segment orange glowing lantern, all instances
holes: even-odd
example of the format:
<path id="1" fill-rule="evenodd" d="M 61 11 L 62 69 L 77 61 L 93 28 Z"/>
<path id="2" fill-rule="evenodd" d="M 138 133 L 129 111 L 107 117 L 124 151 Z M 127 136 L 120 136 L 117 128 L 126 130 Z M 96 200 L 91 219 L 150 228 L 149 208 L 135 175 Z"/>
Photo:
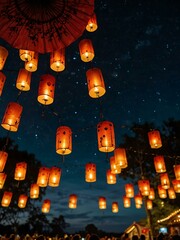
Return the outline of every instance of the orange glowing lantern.
<path id="1" fill-rule="evenodd" d="M 63 71 L 65 68 L 65 48 L 64 48 L 57 50 L 51 53 L 50 54 L 50 68 L 55 71 L 58 72 Z"/>
<path id="2" fill-rule="evenodd" d="M 66 155 L 71 153 L 72 151 L 72 132 L 70 128 L 66 126 L 61 126 L 57 129 L 56 134 L 56 153 L 63 155 Z"/>
<path id="3" fill-rule="evenodd" d="M 85 181 L 88 182 L 96 182 L 96 164 L 92 163 L 87 163 L 85 167 Z"/>
<path id="4" fill-rule="evenodd" d="M 121 169 L 120 165 L 115 164 L 115 157 L 113 156 L 111 157 L 110 158 L 110 165 L 111 173 L 116 174 L 120 174 L 121 173 Z"/>
<path id="5" fill-rule="evenodd" d="M 61 174 L 61 169 L 57 167 L 53 167 L 50 169 L 49 182 L 48 180 L 48 185 L 52 187 L 58 187 L 60 182 Z"/>
<path id="6" fill-rule="evenodd" d="M 161 173 L 160 175 L 160 179 L 161 185 L 164 189 L 168 189 L 170 186 L 170 181 L 167 173 Z"/>
<path id="7" fill-rule="evenodd" d="M 73 209 L 77 208 L 77 195 L 75 194 L 71 194 L 69 197 L 69 208 Z"/>
<path id="8" fill-rule="evenodd" d="M 1 46 L 0 47 L 0 70 L 2 70 L 6 61 L 6 60 L 8 56 L 8 50 L 5 48 Z"/>
<path id="9" fill-rule="evenodd" d="M 154 188 L 150 188 L 150 191 L 148 197 L 150 200 L 154 200 L 155 198 L 155 193 Z"/>
<path id="10" fill-rule="evenodd" d="M 22 106 L 15 102 L 10 102 L 7 107 L 4 115 L 2 121 L 1 126 L 5 129 L 9 131 L 11 131 L 16 132 L 18 129 L 20 121 L 23 108 Z"/>
<path id="11" fill-rule="evenodd" d="M 16 88 L 22 91 L 28 91 L 30 90 L 31 78 L 32 73 L 28 71 L 25 69 L 21 68 L 19 71 L 18 76 L 16 82 Z"/>
<path id="12" fill-rule="evenodd" d="M 129 197 L 125 196 L 123 196 L 123 203 L 125 208 L 129 208 L 131 205 L 131 199 Z"/>
<path id="13" fill-rule="evenodd" d="M 150 191 L 150 184 L 149 180 L 141 179 L 143 180 L 138 180 L 138 186 L 139 190 L 143 197 L 144 196 L 148 196 Z"/>
<path id="14" fill-rule="evenodd" d="M 99 151 L 104 152 L 112 152 L 115 148 L 115 139 L 114 126 L 112 122 L 106 121 L 102 121 L 104 122 L 100 122 L 97 126 L 97 130 L 98 146 Z"/>
<path id="15" fill-rule="evenodd" d="M 174 173 L 177 180 L 180 180 L 180 164 L 178 165 L 174 165 Z"/>
<path id="16" fill-rule="evenodd" d="M 38 53 L 34 53 L 34 54 L 31 60 L 25 62 L 25 68 L 27 71 L 34 72 L 37 70 L 38 64 Z"/>
<path id="17" fill-rule="evenodd" d="M 33 51 L 20 49 L 19 52 L 19 56 L 21 60 L 26 61 L 24 62 L 31 61 L 33 59 L 35 52 Z"/>
<path id="18" fill-rule="evenodd" d="M 42 207 L 42 212 L 45 213 L 49 213 L 51 204 L 51 201 L 49 199 L 45 199 L 43 202 Z"/>
<path id="19" fill-rule="evenodd" d="M 126 197 L 133 198 L 134 196 L 134 188 L 133 184 L 125 184 L 125 191 Z"/>
<path id="20" fill-rule="evenodd" d="M 0 151 L 0 172 L 3 172 L 5 165 L 7 161 L 8 155 L 8 153 L 4 151 Z"/>
<path id="21" fill-rule="evenodd" d="M 101 70 L 98 68 L 93 68 L 88 70 L 87 70 L 86 74 L 87 82 L 88 86 L 89 96 L 93 98 L 98 98 L 104 95 L 106 91 L 103 76 Z"/>
<path id="22" fill-rule="evenodd" d="M 155 169 L 157 173 L 161 173 L 166 172 L 166 168 L 164 158 L 163 156 L 155 156 L 154 159 L 154 163 Z"/>
<path id="23" fill-rule="evenodd" d="M 141 209 L 142 205 L 140 204 L 135 204 L 136 209 Z"/>
<path id="24" fill-rule="evenodd" d="M 149 143 L 152 149 L 157 149 L 161 147 L 162 145 L 160 134 L 161 133 L 157 130 L 153 130 L 149 132 L 148 133 Z"/>
<path id="25" fill-rule="evenodd" d="M 19 162 L 21 163 L 17 163 L 16 166 L 14 175 L 14 179 L 19 181 L 24 180 L 26 176 L 27 164 L 26 162 Z"/>
<path id="26" fill-rule="evenodd" d="M 171 188 L 167 189 L 169 199 L 175 199 L 176 198 L 176 194 L 174 188 L 173 187 L 169 187 Z"/>
<path id="27" fill-rule="evenodd" d="M 180 193 L 180 180 L 175 179 L 173 180 L 172 181 L 173 187 L 175 192 L 178 193 Z"/>
<path id="28" fill-rule="evenodd" d="M 1 202 L 1 206 L 6 207 L 8 207 L 10 205 L 13 193 L 11 192 L 5 191 L 2 198 Z"/>
<path id="29" fill-rule="evenodd" d="M 31 183 L 30 192 L 30 198 L 35 199 L 39 197 L 39 185 L 37 183 L 33 183 L 32 185 Z"/>
<path id="30" fill-rule="evenodd" d="M 45 167 L 41 167 L 39 170 L 37 181 L 37 183 L 39 186 L 40 187 L 46 187 L 48 183 L 49 175 L 50 171 L 49 168 Z"/>
<path id="31" fill-rule="evenodd" d="M 118 204 L 118 202 L 112 202 L 112 212 L 114 213 L 118 213 L 119 209 Z"/>
<path id="32" fill-rule="evenodd" d="M 92 41 L 89 39 L 84 39 L 80 41 L 79 44 L 79 49 L 81 60 L 84 62 L 89 62 L 93 60 L 94 56 L 94 47 L 93 49 Z"/>
<path id="33" fill-rule="evenodd" d="M 95 12 L 90 18 L 86 27 L 86 29 L 88 32 L 92 32 L 96 31 L 98 27 L 97 22 L 97 18 Z"/>
<path id="34" fill-rule="evenodd" d="M 106 209 L 106 204 L 107 206 L 106 202 L 106 198 L 104 197 L 99 197 L 99 209 Z"/>
<path id="35" fill-rule="evenodd" d="M 19 197 L 18 202 L 18 207 L 21 208 L 25 208 L 27 203 L 28 198 L 29 197 L 23 194 L 22 193 Z"/>
<path id="36" fill-rule="evenodd" d="M 142 205 L 143 203 L 143 199 L 141 194 L 140 193 L 134 196 L 134 200 L 136 205 Z"/>
<path id="37" fill-rule="evenodd" d="M 8 174 L 2 173 L 0 173 L 0 189 L 2 189 L 4 185 L 7 175 Z"/>
<path id="38" fill-rule="evenodd" d="M 108 184 L 116 184 L 116 174 L 113 174 L 109 168 L 106 172 L 107 185 Z"/>
<path id="39" fill-rule="evenodd" d="M 6 79 L 6 77 L 1 71 L 0 74 L 0 95 L 1 97 L 2 93 Z"/>
<path id="40" fill-rule="evenodd" d="M 158 185 L 158 191 L 159 197 L 163 199 L 167 198 L 167 194 L 166 189 L 165 189 L 160 185 Z"/>
<path id="41" fill-rule="evenodd" d="M 146 207 L 149 211 L 150 210 L 153 208 L 153 204 L 152 200 L 148 199 L 146 201 Z"/>
<path id="42" fill-rule="evenodd" d="M 118 149 L 117 147 L 114 151 L 115 160 L 115 164 L 120 166 L 122 168 L 126 168 L 128 166 L 126 154 L 126 150 L 123 148 L 118 147 Z"/>

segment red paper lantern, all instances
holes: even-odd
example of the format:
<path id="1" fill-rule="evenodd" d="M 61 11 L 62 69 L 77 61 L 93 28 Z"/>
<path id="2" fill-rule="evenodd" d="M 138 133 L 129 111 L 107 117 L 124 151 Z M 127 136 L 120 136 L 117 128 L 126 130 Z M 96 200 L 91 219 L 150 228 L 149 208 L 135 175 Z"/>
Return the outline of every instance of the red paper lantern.
<path id="1" fill-rule="evenodd" d="M 71 153 L 72 151 L 72 132 L 70 128 L 66 126 L 61 126 L 57 129 L 56 134 L 56 153 L 63 155 L 66 155 Z"/>
<path id="2" fill-rule="evenodd" d="M 61 174 L 61 169 L 57 167 L 53 167 L 50 169 L 49 182 L 48 180 L 48 185 L 52 187 L 58 187 L 60 182 Z"/>
<path id="3" fill-rule="evenodd" d="M 79 44 L 79 49 L 81 60 L 84 62 L 89 62 L 93 60 L 94 56 L 94 47 L 93 49 L 92 41 L 89 39 L 84 39 L 80 41 Z"/>
<path id="4" fill-rule="evenodd" d="M 30 198 L 35 199 L 39 197 L 39 185 L 37 183 L 33 183 L 32 185 L 31 183 L 30 192 Z"/>
<path id="5" fill-rule="evenodd" d="M 158 185 L 158 191 L 159 197 L 163 199 L 167 198 L 167 194 L 166 189 L 165 189 L 160 185 Z"/>
<path id="6" fill-rule="evenodd" d="M 1 202 L 1 206 L 6 207 L 8 207 L 10 205 L 13 193 L 11 192 L 5 191 L 2 198 Z"/>
<path id="7" fill-rule="evenodd" d="M 38 66 L 38 53 L 34 53 L 34 54 L 31 60 L 25 62 L 25 68 L 27 71 L 34 72 L 37 70 Z"/>
<path id="8" fill-rule="evenodd" d="M 0 151 L 0 172 L 3 172 L 5 165 L 7 161 L 8 155 L 8 153 L 4 151 Z"/>
<path id="9" fill-rule="evenodd" d="M 118 147 L 118 149 L 117 147 L 114 151 L 115 160 L 115 164 L 118 165 L 123 169 L 127 167 L 128 165 L 126 154 L 126 150 L 123 148 Z"/>
<path id="10" fill-rule="evenodd" d="M 33 59 L 35 52 L 33 51 L 21 49 L 19 51 L 19 56 L 21 60 L 27 62 L 27 61 L 31 61 Z"/>
<path id="11" fill-rule="evenodd" d="M 170 199 L 175 199 L 176 198 L 176 194 L 174 189 L 175 188 L 171 187 L 168 189 L 167 190 L 169 198 Z"/>
<path id="12" fill-rule="evenodd" d="M 88 32 L 92 32 L 96 31 L 98 27 L 97 22 L 97 18 L 95 12 L 90 18 L 86 27 L 86 29 Z"/>
<path id="13" fill-rule="evenodd" d="M 15 168 L 14 179 L 20 181 L 24 180 L 26 176 L 27 164 L 26 162 L 19 162 L 21 163 L 17 163 Z"/>
<path id="14" fill-rule="evenodd" d="M 129 197 L 125 196 L 123 196 L 123 203 L 125 208 L 129 208 L 131 205 L 131 201 Z"/>
<path id="15" fill-rule="evenodd" d="M 176 193 L 180 193 L 180 180 L 175 179 L 173 180 L 172 181 L 173 187 Z"/>
<path id="16" fill-rule="evenodd" d="M 85 167 L 85 181 L 88 182 L 96 182 L 96 164 L 92 163 L 87 163 Z"/>
<path id="17" fill-rule="evenodd" d="M 51 204 L 51 201 L 49 199 L 45 199 L 43 202 L 42 207 L 42 212 L 45 213 L 49 213 Z"/>
<path id="18" fill-rule="evenodd" d="M 64 48 L 57 50 L 51 53 L 50 54 L 50 68 L 55 71 L 58 72 L 63 71 L 65 68 L 65 48 Z"/>
<path id="19" fill-rule="evenodd" d="M 0 74 L 0 95 L 1 97 L 2 93 L 6 79 L 6 77 L 1 71 Z"/>
<path id="20" fill-rule="evenodd" d="M 154 188 L 150 188 L 150 191 L 148 197 L 150 200 L 154 200 L 155 198 L 155 193 Z"/>
<path id="21" fill-rule="evenodd" d="M 2 189 L 4 185 L 7 175 L 8 174 L 2 173 L 0 173 L 0 189 Z"/>
<path id="22" fill-rule="evenodd" d="M 166 172 L 166 168 L 164 158 L 163 156 L 155 156 L 154 159 L 154 163 L 155 169 L 157 173 L 161 173 Z"/>
<path id="23" fill-rule="evenodd" d="M 146 201 L 146 207 L 149 211 L 150 210 L 153 208 L 153 204 L 152 200 L 148 199 Z"/>
<path id="24" fill-rule="evenodd" d="M 107 185 L 108 184 L 116 184 L 116 174 L 113 174 L 109 168 L 106 172 Z"/>
<path id="25" fill-rule="evenodd" d="M 21 208 L 25 208 L 27 203 L 28 198 L 29 197 L 23 194 L 22 193 L 19 197 L 18 202 L 18 207 Z"/>
<path id="26" fill-rule="evenodd" d="M 99 209 L 106 209 L 106 198 L 104 197 L 99 197 Z"/>
<path id="27" fill-rule="evenodd" d="M 170 186 L 170 181 L 167 173 L 161 173 L 160 175 L 160 179 L 161 185 L 164 189 L 168 189 Z"/>
<path id="28" fill-rule="evenodd" d="M 160 134 L 161 133 L 157 130 L 153 130 L 149 132 L 148 133 L 149 143 L 152 149 L 157 149 L 161 147 L 162 145 Z"/>
<path id="29" fill-rule="evenodd" d="M 50 171 L 49 168 L 45 167 L 41 167 L 39 170 L 37 181 L 37 183 L 39 186 L 40 187 L 47 187 L 49 176 Z"/>
<path id="30" fill-rule="evenodd" d="M 180 164 L 176 165 L 174 165 L 174 173 L 177 180 L 180 180 Z"/>
<path id="31" fill-rule="evenodd" d="M 115 174 L 120 174 L 121 172 L 121 168 L 119 164 L 118 166 L 115 162 L 115 157 L 113 156 L 111 157 L 110 158 L 110 168 L 112 173 Z"/>
<path id="32" fill-rule="evenodd" d="M 118 213 L 119 209 L 118 204 L 118 202 L 112 202 L 112 212 L 114 213 Z"/>
<path id="33" fill-rule="evenodd" d="M 139 190 L 143 197 L 144 196 L 148 196 L 150 191 L 150 184 L 149 180 L 141 179 L 143 180 L 138 180 L 138 184 Z"/>
<path id="34" fill-rule="evenodd" d="M 142 205 L 143 203 L 143 199 L 141 194 L 140 193 L 134 196 L 134 200 L 136 205 Z"/>
<path id="35" fill-rule="evenodd" d="M 6 60 L 8 56 L 8 51 L 5 47 L 1 46 L 0 47 L 0 70 L 2 70 L 5 64 Z"/>
<path id="36" fill-rule="evenodd" d="M 73 209 L 77 208 L 77 195 L 75 194 L 71 194 L 69 197 L 69 208 Z"/>
<path id="37" fill-rule="evenodd" d="M 125 191 L 126 197 L 133 198 L 134 196 L 134 188 L 133 184 L 127 183 L 129 184 L 125 184 Z"/>
<path id="38" fill-rule="evenodd" d="M 31 78 L 32 73 L 28 71 L 25 69 L 21 68 L 19 71 L 18 76 L 16 82 L 16 88 L 22 91 L 28 91 L 30 90 Z"/>

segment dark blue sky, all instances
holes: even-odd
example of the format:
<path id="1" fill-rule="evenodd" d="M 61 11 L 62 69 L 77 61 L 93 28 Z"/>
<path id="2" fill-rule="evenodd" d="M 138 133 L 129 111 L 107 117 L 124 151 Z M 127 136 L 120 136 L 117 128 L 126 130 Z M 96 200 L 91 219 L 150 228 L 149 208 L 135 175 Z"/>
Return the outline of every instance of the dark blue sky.
<path id="1" fill-rule="evenodd" d="M 98 22 L 97 32 L 91 33 L 85 31 L 83 35 L 66 49 L 66 68 L 63 72 L 56 74 L 49 69 L 49 54 L 41 54 L 39 60 L 38 71 L 32 74 L 31 91 L 21 94 L 19 101 L 23 106 L 23 112 L 18 132 L 9 134 L 19 144 L 19 148 L 35 154 L 36 158 L 42 162 L 44 166 L 60 166 L 62 170 L 61 184 L 58 188 L 47 188 L 47 197 L 51 199 L 51 210 L 48 216 L 58 216 L 62 214 L 71 225 L 68 231 L 83 229 L 88 224 L 93 223 L 101 230 L 121 232 L 133 222 L 141 219 L 145 214 L 143 209 L 135 209 L 133 201 L 131 208 L 127 209 L 123 207 L 122 197 L 124 193 L 124 182 L 120 177 L 115 185 L 107 185 L 106 180 L 106 171 L 109 167 L 105 154 L 98 151 L 97 147 L 96 126 L 100 119 L 100 113 L 103 113 L 104 119 L 112 121 L 115 126 L 116 145 L 120 145 L 124 133 L 128 131 L 129 124 L 134 123 L 154 122 L 159 127 L 164 120 L 171 118 L 180 119 L 180 84 L 179 80 L 180 72 L 180 19 L 179 14 L 180 4 L 178 0 L 141 1 L 134 0 L 114 1 L 103 0 L 95 2 L 95 11 Z M 12 48 L 1 39 L 0 44 L 9 50 L 9 55 L 3 71 L 7 77 L 0 104 L 0 117 L 4 114 L 7 104 L 11 101 L 16 101 L 18 91 L 15 86 L 17 75 L 20 68 L 24 66 L 18 55 L 18 50 Z M 85 72 L 92 67 L 97 67 L 102 70 L 107 92 L 101 99 L 103 105 L 101 110 L 99 100 L 90 98 L 88 94 Z M 37 102 L 37 94 L 40 75 L 50 73 L 56 76 L 55 100 L 52 105 L 44 107 Z M 55 151 L 55 136 L 56 130 L 61 124 L 71 127 L 73 132 L 73 152 L 65 158 L 64 163 L 59 155 Z M 85 63 L 80 60 L 78 48 L 79 39 L 91 38 L 94 46 L 95 57 L 91 63 Z M 93 162 L 97 164 L 97 181 L 90 185 L 84 181 L 85 174 L 85 166 L 86 162 Z M 78 195 L 78 208 L 71 211 L 68 207 L 68 196 L 73 193 Z M 103 212 L 98 209 L 98 196 L 104 196 L 107 200 L 107 209 Z M 119 212 L 115 214 L 111 212 L 111 203 L 116 200 L 119 204 Z M 6 136 L 7 132 L 1 127 L 0 132 L 1 137 Z"/>

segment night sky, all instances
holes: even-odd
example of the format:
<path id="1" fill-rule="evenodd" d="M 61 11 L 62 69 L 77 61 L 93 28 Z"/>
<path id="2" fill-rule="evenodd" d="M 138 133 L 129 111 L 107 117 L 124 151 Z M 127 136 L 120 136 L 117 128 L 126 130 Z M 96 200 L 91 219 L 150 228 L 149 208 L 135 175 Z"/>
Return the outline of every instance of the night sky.
<path id="1" fill-rule="evenodd" d="M 47 194 L 44 198 L 51 198 L 51 209 L 48 218 L 63 215 L 66 221 L 72 225 L 66 231 L 82 230 L 88 224 L 94 223 L 101 230 L 121 232 L 132 223 L 139 220 L 145 216 L 145 211 L 141 209 L 136 209 L 133 202 L 131 208 L 124 209 L 122 198 L 124 194 L 124 182 L 121 178 L 117 178 L 117 183 L 113 185 L 106 184 L 106 170 L 110 167 L 105 153 L 99 152 L 97 145 L 96 126 L 101 120 L 102 115 L 105 120 L 112 121 L 115 127 L 116 145 L 120 145 L 124 133 L 129 132 L 129 126 L 134 123 L 152 122 L 159 127 L 162 122 L 171 118 L 180 119 L 180 31 L 180 4 L 178 0 L 159 0 L 155 1 L 119 0 L 97 0 L 94 5 L 98 23 L 98 30 L 92 33 L 85 31 L 83 35 L 66 49 L 66 69 L 58 74 L 49 69 L 49 54 L 41 54 L 39 58 L 38 71 L 32 74 L 31 90 L 20 95 L 19 102 L 23 107 L 23 112 L 18 132 L 11 132 L 10 136 L 19 145 L 19 149 L 34 153 L 37 159 L 41 161 L 44 167 L 60 166 L 62 170 L 60 186 L 56 188 L 47 187 Z M 3 72 L 7 78 L 0 101 L 0 117 L 4 114 L 7 104 L 12 101 L 16 101 L 19 92 L 15 85 L 19 69 L 25 65 L 20 59 L 18 50 L 10 47 L 5 41 L 0 40 L 0 44 L 8 49 L 9 53 Z M 37 95 L 40 76 L 46 73 L 53 74 L 56 78 L 55 99 L 53 105 L 43 106 L 37 100 Z M 101 68 L 106 87 L 106 94 L 100 99 L 89 98 L 86 80 L 86 71 L 93 67 Z M 71 127 L 73 134 L 73 152 L 63 158 L 55 152 L 55 138 L 56 130 L 61 124 Z M 95 52 L 95 56 L 92 62 L 86 63 L 80 60 L 78 45 L 80 40 L 88 37 L 92 40 Z M 97 169 L 97 182 L 90 184 L 85 182 L 85 165 L 88 161 L 96 163 Z M 68 198 L 73 193 L 78 195 L 77 209 L 68 209 Z M 98 207 L 98 196 L 104 196 L 107 200 L 107 209 L 102 211 Z M 116 200 L 119 204 L 119 212 L 115 214 L 111 210 L 111 203 Z M 6 137 L 7 131 L 0 127 L 0 137 Z M 109 156 L 114 155 L 110 152 Z"/>

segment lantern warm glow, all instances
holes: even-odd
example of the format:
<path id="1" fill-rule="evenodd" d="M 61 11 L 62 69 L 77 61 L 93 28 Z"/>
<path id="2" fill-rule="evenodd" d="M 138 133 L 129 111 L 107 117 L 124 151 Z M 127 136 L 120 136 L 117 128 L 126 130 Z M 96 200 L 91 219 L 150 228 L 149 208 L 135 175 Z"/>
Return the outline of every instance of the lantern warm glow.
<path id="1" fill-rule="evenodd" d="M 172 181 L 173 187 L 176 193 L 180 193 L 180 180 L 175 179 L 173 180 Z"/>
<path id="2" fill-rule="evenodd" d="M 6 79 L 6 77 L 1 71 L 0 74 L 0 95 L 1 97 L 2 93 Z"/>
<path id="3" fill-rule="evenodd" d="M 160 175 L 160 179 L 161 185 L 164 189 L 168 189 L 170 186 L 170 181 L 167 173 L 161 173 Z"/>
<path id="4" fill-rule="evenodd" d="M 180 164 L 178 165 L 174 165 L 174 173 L 177 180 L 180 180 Z"/>
<path id="5" fill-rule="evenodd" d="M 140 194 L 138 194 L 134 196 L 134 200 L 136 205 L 140 205 L 144 203 L 143 202 L 142 195 Z"/>
<path id="6" fill-rule="evenodd" d="M 118 204 L 118 202 L 113 202 L 112 205 L 112 212 L 114 213 L 118 213 L 119 209 Z"/>
<path id="7" fill-rule="evenodd" d="M 126 154 L 126 150 L 123 148 L 118 147 L 118 149 L 117 147 L 114 151 L 115 160 L 115 164 L 120 166 L 122 169 L 127 167 L 128 166 Z"/>
<path id="8" fill-rule="evenodd" d="M 18 129 L 20 121 L 23 108 L 22 106 L 15 102 L 10 102 L 7 107 L 4 115 L 2 121 L 1 126 L 5 129 L 9 131 L 11 131 L 16 132 Z"/>
<path id="9" fill-rule="evenodd" d="M 129 197 L 123 196 L 123 203 L 125 208 L 129 208 L 131 205 L 131 199 Z"/>
<path id="10" fill-rule="evenodd" d="M 77 195 L 75 194 L 71 194 L 69 197 L 69 208 L 73 209 L 77 208 Z"/>
<path id="11" fill-rule="evenodd" d="M 134 196 L 134 188 L 133 184 L 125 184 L 125 191 L 126 197 L 133 198 Z"/>
<path id="12" fill-rule="evenodd" d="M 34 53 L 34 54 L 31 60 L 25 62 L 25 68 L 27 71 L 34 72 L 37 70 L 38 64 L 38 53 Z"/>
<path id="13" fill-rule="evenodd" d="M 93 60 L 94 56 L 94 47 L 93 49 L 92 41 L 89 39 L 84 39 L 80 41 L 79 44 L 79 49 L 81 60 L 84 62 L 89 62 Z"/>
<path id="14" fill-rule="evenodd" d="M 155 169 L 157 173 L 161 173 L 166 172 L 166 168 L 164 158 L 163 156 L 155 156 L 154 159 L 154 163 Z"/>
<path id="15" fill-rule="evenodd" d="M 50 209 L 51 201 L 49 199 L 45 199 L 43 202 L 42 207 L 42 212 L 45 213 L 49 213 Z"/>
<path id="16" fill-rule="evenodd" d="M 160 134 L 161 133 L 157 130 L 153 130 L 149 132 L 148 133 L 149 143 L 151 148 L 153 149 L 157 149 L 161 147 L 162 145 Z"/>
<path id="17" fill-rule="evenodd" d="M 115 148 L 115 139 L 114 126 L 112 122 L 106 121 L 102 121 L 104 122 L 100 122 L 97 126 L 97 130 L 98 146 L 99 151 L 104 152 L 112 152 Z"/>
<path id="18" fill-rule="evenodd" d="M 141 179 L 143 180 L 138 180 L 138 186 L 139 190 L 143 197 L 144 196 L 148 196 L 150 191 L 150 185 L 149 180 Z"/>
<path id="19" fill-rule="evenodd" d="M 8 50 L 5 48 L 1 46 L 0 47 L 0 70 L 2 70 L 6 61 L 6 60 L 8 56 Z"/>
<path id="20" fill-rule="evenodd" d="M 111 157 L 110 158 L 110 168 L 112 173 L 115 174 L 120 174 L 121 173 L 121 169 L 120 165 L 115 164 L 115 157 L 113 156 Z"/>
<path id="21" fill-rule="evenodd" d="M 48 180 L 48 185 L 52 187 L 58 187 L 60 182 L 61 174 L 61 169 L 57 167 L 53 167 L 50 169 L 49 182 Z"/>
<path id="22" fill-rule="evenodd" d="M 106 209 L 106 204 L 107 206 L 106 202 L 106 198 L 104 197 L 99 197 L 99 209 Z"/>
<path id="23" fill-rule="evenodd" d="M 91 68 L 93 69 L 89 69 L 86 73 L 87 82 L 88 86 L 89 96 L 93 98 L 98 98 L 104 95 L 106 91 L 103 76 L 101 70 L 98 68 Z"/>
<path id="24" fill-rule="evenodd" d="M 150 200 L 154 200 L 155 198 L 155 193 L 154 188 L 150 188 L 150 191 L 148 197 Z"/>
<path id="25" fill-rule="evenodd" d="M 34 51 L 20 49 L 19 51 L 19 55 L 20 59 L 26 62 L 32 60 L 34 56 L 35 52 L 34 54 Z"/>
<path id="26" fill-rule="evenodd" d="M 30 198 L 35 199 L 39 197 L 39 185 L 37 183 L 33 183 L 32 185 L 31 183 L 30 192 Z"/>
<path id="27" fill-rule="evenodd" d="M 25 208 L 27 203 L 28 198 L 29 197 L 23 194 L 22 193 L 19 197 L 18 202 L 18 207 L 21 208 Z"/>
<path id="28" fill-rule="evenodd" d="M 96 31 L 98 27 L 97 22 L 97 18 L 95 12 L 90 18 L 88 21 L 88 23 L 86 27 L 86 29 L 88 32 L 92 32 Z"/>
<path id="29" fill-rule="evenodd" d="M 136 209 L 141 209 L 142 205 L 140 204 L 135 204 Z"/>
<path id="30" fill-rule="evenodd" d="M 56 134 L 56 153 L 63 155 L 66 155 L 71 153 L 72 151 L 72 132 L 70 128 L 66 126 L 61 126 L 57 129 Z"/>
<path id="31" fill-rule="evenodd" d="M 108 184 L 116 184 L 116 174 L 113 174 L 109 168 L 106 172 L 107 185 Z"/>
<path id="32" fill-rule="evenodd" d="M 0 172 L 3 172 L 5 165 L 7 161 L 8 155 L 8 153 L 4 151 L 0 151 Z"/>
<path id="33" fill-rule="evenodd" d="M 2 173 L 0 173 L 0 189 L 2 189 L 4 185 L 7 175 L 8 174 Z"/>
<path id="34" fill-rule="evenodd" d="M 19 162 L 21 163 L 17 163 L 16 166 L 14 175 L 14 179 L 19 181 L 24 180 L 26 176 L 27 164 L 26 162 Z"/>
<path id="35" fill-rule="evenodd" d="M 167 189 L 169 199 L 175 199 L 176 198 L 176 194 L 174 188 L 173 187 L 169 187 L 171 188 Z"/>
<path id="36" fill-rule="evenodd" d="M 146 206 L 148 210 L 151 210 L 153 208 L 153 204 L 152 200 L 148 199 L 146 201 Z"/>
<path id="37" fill-rule="evenodd" d="M 49 168 L 45 167 L 41 167 L 39 170 L 37 181 L 37 183 L 39 186 L 40 187 L 47 187 L 49 176 L 50 171 Z"/>
<path id="38" fill-rule="evenodd" d="M 13 193 L 11 192 L 5 191 L 2 198 L 1 202 L 1 206 L 6 207 L 8 207 L 10 205 Z"/>
<path id="39" fill-rule="evenodd" d="M 85 167 L 85 181 L 88 182 L 96 182 L 96 164 L 92 163 L 87 163 Z"/>
<path id="40" fill-rule="evenodd" d="M 163 199 L 167 198 L 167 194 L 166 189 L 165 189 L 160 185 L 158 185 L 158 191 L 159 197 Z"/>
<path id="41" fill-rule="evenodd" d="M 51 53 L 50 56 L 50 68 L 55 71 L 58 72 L 63 71 L 65 68 L 65 49 L 63 48 L 58 50 L 57 50 Z"/>
<path id="42" fill-rule="evenodd" d="M 21 68 L 19 71 L 18 76 L 16 82 L 16 88 L 22 91 L 28 91 L 30 90 L 31 78 L 32 73 L 28 71 L 25 69 Z"/>

